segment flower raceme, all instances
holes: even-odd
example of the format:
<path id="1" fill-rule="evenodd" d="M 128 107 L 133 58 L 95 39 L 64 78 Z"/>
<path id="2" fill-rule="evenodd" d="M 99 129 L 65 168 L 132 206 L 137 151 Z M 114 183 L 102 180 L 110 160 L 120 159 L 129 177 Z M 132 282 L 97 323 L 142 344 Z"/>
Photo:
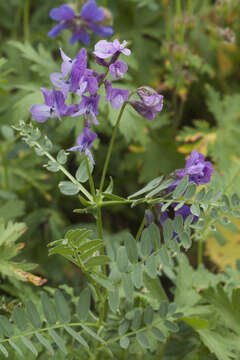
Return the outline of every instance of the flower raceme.
<path id="1" fill-rule="evenodd" d="M 98 7 L 96 1 L 91 0 L 84 4 L 79 15 L 76 14 L 72 7 L 66 4 L 60 6 L 59 8 L 55 8 L 50 11 L 50 15 L 51 19 L 59 22 L 48 34 L 48 36 L 53 38 L 59 35 L 60 32 L 65 29 L 72 29 L 72 36 L 70 39 L 70 44 L 74 44 L 75 42 L 79 40 L 85 45 L 89 45 L 91 40 L 88 31 L 90 31 L 100 36 L 105 37 L 111 37 L 113 34 L 113 30 L 111 26 L 103 25 L 104 17 L 104 9 Z"/>
<path id="2" fill-rule="evenodd" d="M 84 140 L 91 135 L 90 128 L 91 121 L 96 125 L 100 124 L 97 118 L 99 112 L 98 108 L 100 99 L 99 88 L 104 84 L 106 92 L 105 101 L 109 102 L 113 108 L 120 108 L 124 103 L 133 106 L 141 115 L 150 120 L 154 119 L 156 114 L 162 110 L 163 104 L 163 96 L 159 94 L 154 90 L 148 87 L 142 87 L 136 90 L 136 94 L 140 97 L 141 101 L 137 100 L 129 100 L 129 89 L 121 89 L 112 86 L 112 81 L 106 78 L 108 73 L 115 81 L 123 77 L 129 68 L 124 61 L 118 59 L 121 54 L 128 56 L 132 53 L 126 47 L 127 41 L 120 42 L 116 39 L 112 42 L 108 42 L 104 40 L 99 41 L 95 46 L 94 50 L 95 60 L 105 70 L 102 72 L 98 72 L 87 67 L 87 52 L 85 48 L 82 48 L 74 59 L 67 56 L 61 48 L 60 51 L 62 60 L 61 71 L 51 74 L 50 79 L 53 85 L 53 90 L 41 89 L 43 93 L 45 104 L 41 104 L 33 105 L 30 110 L 34 119 L 38 122 L 44 122 L 49 118 L 56 118 L 60 119 L 65 116 L 82 117 L 88 124 L 78 139 L 77 145 L 80 152 L 85 152 L 90 147 L 84 145 L 89 144 Z M 66 105 L 69 103 L 69 94 L 76 94 L 75 99 L 80 98 L 77 104 Z M 62 7 L 62 11 L 63 13 L 66 9 Z M 110 58 L 108 62 L 104 59 Z M 76 147 L 70 148 L 75 150 Z M 91 156 L 87 155 L 92 160 Z"/>

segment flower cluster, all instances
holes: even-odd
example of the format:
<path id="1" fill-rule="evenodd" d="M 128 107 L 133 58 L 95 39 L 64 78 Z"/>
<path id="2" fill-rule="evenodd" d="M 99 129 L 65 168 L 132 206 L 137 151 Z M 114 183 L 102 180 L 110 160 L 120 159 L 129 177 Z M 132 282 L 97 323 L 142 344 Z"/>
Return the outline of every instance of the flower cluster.
<path id="1" fill-rule="evenodd" d="M 177 170 L 175 174 L 177 177 L 176 181 L 167 189 L 167 194 L 173 191 L 184 176 L 189 175 L 189 182 L 195 183 L 197 186 L 206 184 L 210 182 L 214 170 L 211 162 L 205 160 L 205 156 L 194 149 L 191 153 L 189 158 L 187 159 L 185 167 L 183 169 Z M 174 217 L 181 214 L 184 222 L 191 213 L 190 206 L 185 204 L 179 210 L 174 210 L 179 203 L 175 202 L 171 204 L 171 207 L 164 211 L 162 211 L 163 203 L 156 204 L 156 211 L 158 218 L 159 223 L 163 226 L 165 222 L 168 218 Z M 146 215 L 147 221 L 146 226 L 149 226 L 154 219 L 153 214 L 147 209 Z M 194 215 L 192 222 L 197 221 L 198 217 Z M 173 238 L 177 235 L 174 231 Z M 172 210 L 173 214 L 169 214 Z M 177 238 L 178 242 L 180 240 Z"/>
<path id="2" fill-rule="evenodd" d="M 127 71 L 129 66 L 123 61 L 118 58 L 122 54 L 128 57 L 132 52 L 126 47 L 127 41 L 120 42 L 116 38 L 112 43 L 105 40 L 99 41 L 95 46 L 93 54 L 97 63 L 105 71 L 99 72 L 92 70 L 87 67 L 87 52 L 85 48 L 82 48 L 74 59 L 67 56 L 61 48 L 60 51 L 62 59 L 61 72 L 54 72 L 50 77 L 53 86 L 53 90 L 41 89 L 45 100 L 45 104 L 39 104 L 32 106 L 30 110 L 34 119 L 39 122 L 44 122 L 49 118 L 56 118 L 60 119 L 65 116 L 77 117 L 82 116 L 85 121 L 84 130 L 82 134 L 78 137 L 76 146 L 72 147 L 69 151 L 74 151 L 78 150 L 82 153 L 85 152 L 93 163 L 93 158 L 89 150 L 97 134 L 90 132 L 91 120 L 95 125 L 99 125 L 98 116 L 98 108 L 100 99 L 99 88 L 104 85 L 106 92 L 105 101 L 110 103 L 113 108 L 120 108 L 124 103 L 132 106 L 144 117 L 151 120 L 155 117 L 156 113 L 162 111 L 163 101 L 163 97 L 150 88 L 146 87 L 139 88 L 136 93 L 142 100 L 130 100 L 129 90 L 113 87 L 112 80 L 106 78 L 108 73 L 113 80 L 121 79 Z M 80 97 L 80 101 L 76 104 L 67 105 L 69 94 L 76 94 L 75 98 Z"/>
<path id="3" fill-rule="evenodd" d="M 80 15 L 76 14 L 72 7 L 65 4 L 59 7 L 60 8 L 55 8 L 50 11 L 50 17 L 54 20 L 59 22 L 48 34 L 48 36 L 53 38 L 59 35 L 60 32 L 65 29 L 72 29 L 72 36 L 70 39 L 70 44 L 74 44 L 75 42 L 79 40 L 85 45 L 89 45 L 91 40 L 87 30 L 92 32 L 100 36 L 105 37 L 110 37 L 113 35 L 113 31 L 112 27 L 108 25 L 104 25 L 104 21 L 107 19 L 104 13 L 104 9 L 98 7 L 96 1 L 89 0 L 88 2 L 84 4 L 81 10 Z"/>

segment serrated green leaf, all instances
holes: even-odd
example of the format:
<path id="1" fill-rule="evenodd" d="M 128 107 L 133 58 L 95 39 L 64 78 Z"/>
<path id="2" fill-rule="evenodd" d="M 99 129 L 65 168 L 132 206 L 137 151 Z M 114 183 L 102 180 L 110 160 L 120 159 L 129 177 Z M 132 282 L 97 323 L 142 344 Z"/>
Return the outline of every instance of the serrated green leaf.
<path id="1" fill-rule="evenodd" d="M 90 309 L 91 295 L 90 290 L 87 286 L 85 289 L 81 291 L 77 307 L 77 312 L 78 318 L 82 321 L 86 321 L 88 317 L 88 314 Z"/>

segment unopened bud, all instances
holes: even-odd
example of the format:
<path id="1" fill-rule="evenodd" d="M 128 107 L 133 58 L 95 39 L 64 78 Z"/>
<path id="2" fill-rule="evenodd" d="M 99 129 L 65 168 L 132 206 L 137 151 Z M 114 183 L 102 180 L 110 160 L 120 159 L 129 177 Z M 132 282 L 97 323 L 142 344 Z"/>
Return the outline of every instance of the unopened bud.
<path id="1" fill-rule="evenodd" d="M 102 7 L 100 8 L 103 10 L 104 14 L 104 20 L 100 23 L 103 25 L 111 26 L 113 23 L 113 17 L 111 11 L 109 9 Z"/>

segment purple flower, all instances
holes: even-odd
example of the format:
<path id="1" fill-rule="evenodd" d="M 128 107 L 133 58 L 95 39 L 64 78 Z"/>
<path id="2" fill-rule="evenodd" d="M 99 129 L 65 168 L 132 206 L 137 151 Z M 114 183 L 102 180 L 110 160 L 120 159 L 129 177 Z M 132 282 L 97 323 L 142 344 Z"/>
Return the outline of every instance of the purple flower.
<path id="1" fill-rule="evenodd" d="M 93 96 L 89 97 L 83 95 L 82 98 L 82 100 L 78 106 L 78 111 L 72 115 L 74 117 L 79 116 L 84 114 L 86 119 L 88 119 L 91 117 L 93 121 L 95 124 L 99 124 L 99 123 L 96 118 L 96 115 L 98 115 L 98 105 L 100 97 L 100 95 Z"/>
<path id="2" fill-rule="evenodd" d="M 113 108 L 117 108 L 121 107 L 124 102 L 128 100 L 129 94 L 129 90 L 124 90 L 116 88 L 112 88 L 112 85 L 110 81 L 108 80 L 105 81 L 106 95 L 106 101 L 110 101 L 111 105 Z"/>
<path id="3" fill-rule="evenodd" d="M 127 64 L 123 61 L 121 60 L 117 60 L 117 61 L 109 66 L 109 71 L 112 76 L 115 79 L 113 80 L 118 80 L 118 79 L 123 77 L 126 72 L 127 72 L 128 68 Z"/>
<path id="4" fill-rule="evenodd" d="M 157 93 L 154 89 L 147 87 L 142 87 L 137 90 L 137 93 L 141 99 L 141 101 L 137 100 L 132 100 L 129 102 L 135 110 L 148 120 L 153 120 L 158 112 L 161 112 L 163 107 L 163 96 Z"/>
<path id="5" fill-rule="evenodd" d="M 88 2 L 83 5 L 80 15 L 76 15 L 75 11 L 71 7 L 67 5 L 63 5 L 58 8 L 55 8 L 50 11 L 50 16 L 52 19 L 60 22 L 60 24 L 56 25 L 48 34 L 49 37 L 56 37 L 64 29 L 71 28 L 73 32 L 70 42 L 72 44 L 79 40 L 86 45 L 90 45 L 90 37 L 86 29 L 90 30 L 94 33 L 101 36 L 113 36 L 113 30 L 111 26 L 105 26 L 99 23 L 104 20 L 104 11 L 102 8 L 98 8 L 96 1 L 89 0 Z"/>
<path id="6" fill-rule="evenodd" d="M 204 155 L 195 150 L 194 149 L 191 153 L 190 157 L 187 159 L 186 164 L 184 169 L 179 170 L 176 172 L 179 179 L 177 182 L 179 182 L 185 175 L 189 175 L 189 182 L 193 182 L 197 185 L 203 185 L 208 183 L 211 181 L 211 177 L 214 171 L 212 163 L 208 161 L 205 161 L 205 159 Z"/>
<path id="7" fill-rule="evenodd" d="M 67 106 L 65 103 L 65 98 L 63 93 L 54 89 L 54 87 L 52 91 L 42 88 L 41 89 L 45 100 L 45 104 L 41 104 L 33 105 L 30 109 L 32 115 L 36 121 L 40 122 L 44 122 L 49 118 L 56 118 L 61 119 L 62 116 L 72 115 L 75 110 L 77 109 L 77 105 L 73 105 Z"/>
<path id="8" fill-rule="evenodd" d="M 84 153 L 88 156 L 89 160 L 94 164 L 94 160 L 91 151 L 88 149 L 91 148 L 94 141 L 97 137 L 97 134 L 93 132 L 90 131 L 90 124 L 87 123 L 85 127 L 84 128 L 83 133 L 77 138 L 76 143 L 77 145 L 66 150 L 71 151 L 73 152 L 79 150 L 81 154 Z"/>
<path id="9" fill-rule="evenodd" d="M 79 84 L 79 90 L 78 88 L 77 93 L 80 97 L 81 96 L 86 92 L 89 92 L 90 95 L 94 95 L 97 93 L 98 89 L 98 78 L 97 76 L 98 74 L 91 70 L 89 70 L 87 69 L 84 74 L 80 79 Z"/>
<path id="10" fill-rule="evenodd" d="M 124 40 L 122 44 L 121 45 L 118 39 L 116 39 L 112 42 L 109 42 L 105 40 L 100 40 L 95 46 L 93 54 L 99 58 L 101 59 L 105 59 L 110 57 L 113 55 L 120 55 L 120 53 L 122 53 L 127 56 L 131 55 L 131 51 L 124 47 L 127 45 L 127 41 Z"/>

